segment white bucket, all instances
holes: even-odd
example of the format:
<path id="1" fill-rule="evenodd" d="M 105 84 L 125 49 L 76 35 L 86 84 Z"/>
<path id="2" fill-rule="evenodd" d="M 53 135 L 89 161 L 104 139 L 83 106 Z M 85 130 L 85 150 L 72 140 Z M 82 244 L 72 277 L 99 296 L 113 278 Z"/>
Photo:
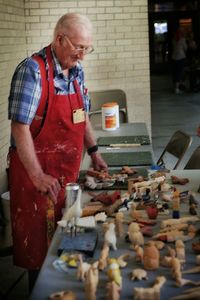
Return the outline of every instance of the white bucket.
<path id="1" fill-rule="evenodd" d="M 10 222 L 10 192 L 9 191 L 2 194 L 1 195 L 1 200 L 3 212 L 3 216 L 7 222 Z"/>
<path id="2" fill-rule="evenodd" d="M 119 105 L 115 102 L 108 102 L 110 103 L 105 103 L 102 107 L 102 129 L 110 131 L 115 130 L 118 128 L 119 128 Z"/>

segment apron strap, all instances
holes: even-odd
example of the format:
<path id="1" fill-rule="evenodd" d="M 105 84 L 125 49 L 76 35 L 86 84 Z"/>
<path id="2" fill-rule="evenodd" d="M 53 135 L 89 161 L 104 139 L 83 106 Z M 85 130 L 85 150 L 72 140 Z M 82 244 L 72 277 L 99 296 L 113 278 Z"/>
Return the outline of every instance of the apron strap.
<path id="1" fill-rule="evenodd" d="M 45 112 L 47 107 L 48 99 L 48 86 L 47 73 L 44 60 L 39 56 L 34 54 L 33 59 L 36 60 L 39 65 L 41 77 L 41 90 L 42 90 L 38 108 L 37 109 L 35 116 L 31 124 L 30 128 L 33 138 L 35 138 L 39 133 L 41 128 L 42 128 L 45 118 Z"/>

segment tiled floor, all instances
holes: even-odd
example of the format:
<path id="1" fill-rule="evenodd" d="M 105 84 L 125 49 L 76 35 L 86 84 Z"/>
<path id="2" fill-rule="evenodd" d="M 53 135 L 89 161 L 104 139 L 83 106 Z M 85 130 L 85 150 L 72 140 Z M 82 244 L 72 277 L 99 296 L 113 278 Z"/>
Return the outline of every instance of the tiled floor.
<path id="1" fill-rule="evenodd" d="M 151 78 L 152 104 L 152 137 L 153 147 L 155 154 L 155 158 L 158 158 L 171 136 L 175 131 L 180 129 L 191 135 L 193 139 L 192 145 L 186 154 L 180 167 L 183 168 L 189 157 L 195 148 L 200 144 L 200 140 L 196 135 L 196 129 L 199 123 L 200 109 L 200 93 L 185 93 L 181 95 L 175 95 L 173 92 L 172 83 L 170 78 L 166 76 L 154 76 Z M 12 256 L 0 258 L 0 291 L 2 290 L 6 291 L 23 270 L 12 265 Z M 28 299 L 27 278 L 27 273 L 25 275 L 15 288 L 9 295 L 8 300 L 23 300 Z M 6 299 L 1 297 L 0 300 Z"/>
<path id="2" fill-rule="evenodd" d="M 164 147 L 172 135 L 176 130 L 181 130 L 192 136 L 192 143 L 190 147 L 187 151 L 182 161 L 182 162 L 178 168 L 183 169 L 190 156 L 194 150 L 200 143 L 200 138 L 196 136 L 196 130 L 200 122 L 200 92 L 196 93 L 192 93 L 186 92 L 180 95 L 173 94 L 173 88 L 170 76 L 153 76 L 151 79 L 151 93 L 152 115 L 152 140 L 155 157 L 158 159 Z"/>

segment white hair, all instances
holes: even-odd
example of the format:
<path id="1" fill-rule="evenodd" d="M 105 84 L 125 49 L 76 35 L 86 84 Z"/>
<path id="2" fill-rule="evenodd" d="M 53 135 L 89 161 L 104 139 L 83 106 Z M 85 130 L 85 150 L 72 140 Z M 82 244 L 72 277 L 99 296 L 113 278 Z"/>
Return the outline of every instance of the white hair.
<path id="1" fill-rule="evenodd" d="M 77 29 L 89 31 L 87 32 L 92 33 L 92 24 L 90 20 L 89 20 L 87 16 L 76 13 L 67 13 L 61 17 L 58 21 L 55 27 L 54 32 L 54 41 L 58 34 L 63 33 L 68 35 L 72 35 L 73 28 L 74 29 L 78 30 Z"/>

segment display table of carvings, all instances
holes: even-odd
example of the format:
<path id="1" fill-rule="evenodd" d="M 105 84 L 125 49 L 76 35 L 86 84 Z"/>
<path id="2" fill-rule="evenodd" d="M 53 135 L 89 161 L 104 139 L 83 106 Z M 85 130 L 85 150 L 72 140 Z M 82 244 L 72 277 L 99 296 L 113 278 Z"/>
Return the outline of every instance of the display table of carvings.
<path id="1" fill-rule="evenodd" d="M 81 195 L 82 217 L 73 223 L 69 216 L 65 213 L 57 229 L 30 299 L 34 300 L 51 299 L 107 299 L 114 300 L 121 299 L 125 300 L 132 299 L 199 299 L 200 283 L 200 252 L 199 231 L 200 227 L 199 216 L 200 194 L 197 192 L 200 184 L 200 170 L 176 170 L 168 173 L 148 173 L 148 177 L 142 178 L 141 174 L 137 180 L 128 173 L 128 180 L 127 189 L 117 190 L 88 189 L 81 183 L 82 197 Z M 78 240 L 73 247 L 69 246 L 72 232 L 73 238 Z M 75 237 L 75 229 L 69 227 L 73 224 L 77 224 Z M 173 215 L 180 218 L 172 218 Z"/>

